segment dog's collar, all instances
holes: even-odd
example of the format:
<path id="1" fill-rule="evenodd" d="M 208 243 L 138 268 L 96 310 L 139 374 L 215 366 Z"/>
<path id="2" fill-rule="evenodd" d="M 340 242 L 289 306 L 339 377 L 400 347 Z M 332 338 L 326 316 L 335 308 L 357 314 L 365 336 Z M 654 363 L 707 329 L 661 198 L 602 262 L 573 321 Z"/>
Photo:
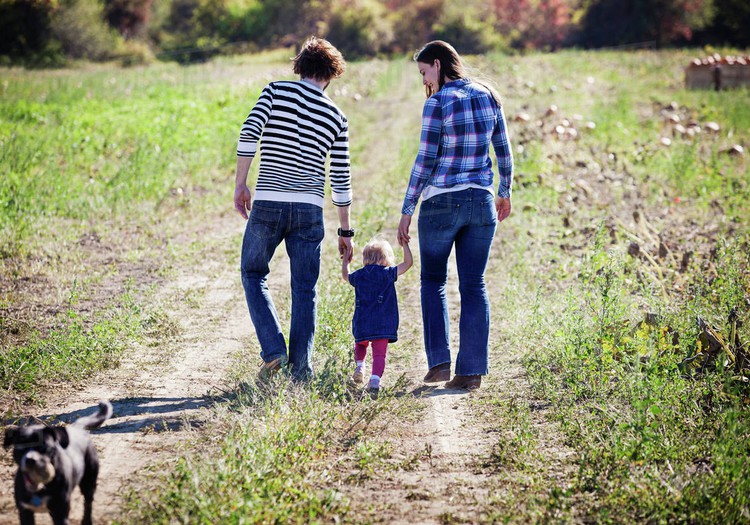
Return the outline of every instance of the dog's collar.
<path id="1" fill-rule="evenodd" d="M 42 496 L 35 494 L 27 501 L 21 501 L 20 504 L 22 507 L 33 512 L 38 513 L 43 513 L 48 511 L 48 506 L 49 496 Z"/>

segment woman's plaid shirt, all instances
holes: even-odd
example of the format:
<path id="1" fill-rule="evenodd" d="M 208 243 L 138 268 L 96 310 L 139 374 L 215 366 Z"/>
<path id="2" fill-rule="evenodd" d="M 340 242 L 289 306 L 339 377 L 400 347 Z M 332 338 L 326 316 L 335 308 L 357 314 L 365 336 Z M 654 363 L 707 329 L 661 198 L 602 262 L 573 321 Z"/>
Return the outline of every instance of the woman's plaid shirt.
<path id="1" fill-rule="evenodd" d="M 427 184 L 440 188 L 448 188 L 462 184 L 476 184 L 482 186 L 493 186 L 492 162 L 489 149 L 491 143 L 496 155 L 499 174 L 498 196 L 510 198 L 513 175 L 513 156 L 507 135 L 504 113 L 486 88 L 468 79 L 458 79 L 444 84 L 441 90 L 427 100 L 423 109 L 420 147 L 413 167 L 402 210 L 403 214 L 412 215 L 423 190 Z"/>

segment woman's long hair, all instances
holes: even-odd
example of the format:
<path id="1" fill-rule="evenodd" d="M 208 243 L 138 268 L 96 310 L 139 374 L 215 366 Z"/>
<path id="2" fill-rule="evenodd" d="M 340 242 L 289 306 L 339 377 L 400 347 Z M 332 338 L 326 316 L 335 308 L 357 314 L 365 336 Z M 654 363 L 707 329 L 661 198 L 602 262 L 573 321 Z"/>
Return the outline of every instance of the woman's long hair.
<path id="1" fill-rule="evenodd" d="M 468 77 L 467 70 L 459 54 L 452 45 L 444 41 L 436 40 L 426 44 L 424 47 L 414 54 L 414 61 L 432 65 L 436 59 L 440 62 L 439 79 L 438 78 L 439 88 L 442 88 L 447 79 L 462 79 Z M 475 82 L 484 87 L 489 91 L 498 106 L 501 106 L 501 100 L 499 95 L 495 89 L 490 84 L 475 80 Z M 426 85 L 425 90 L 427 98 L 435 94 L 430 86 Z"/>

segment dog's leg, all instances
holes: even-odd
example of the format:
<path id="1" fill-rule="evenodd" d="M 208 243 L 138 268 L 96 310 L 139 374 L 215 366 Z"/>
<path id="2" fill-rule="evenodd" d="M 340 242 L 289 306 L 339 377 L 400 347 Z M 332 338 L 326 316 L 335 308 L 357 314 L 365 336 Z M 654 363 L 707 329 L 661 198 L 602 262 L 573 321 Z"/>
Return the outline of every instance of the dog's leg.
<path id="1" fill-rule="evenodd" d="M 99 470 L 99 464 L 97 452 L 93 446 L 89 446 L 85 460 L 85 471 L 80 483 L 79 487 L 84 498 L 84 513 L 81 525 L 92 525 L 92 512 L 94 496 L 96 489 Z"/>
<path id="2" fill-rule="evenodd" d="M 35 520 L 34 514 L 32 511 L 25 509 L 19 509 L 19 515 L 20 525 L 35 525 Z"/>
<path id="3" fill-rule="evenodd" d="M 54 525 L 70 525 L 69 517 L 70 509 L 70 502 L 69 497 L 65 499 L 59 499 L 49 504 L 50 514 Z"/>

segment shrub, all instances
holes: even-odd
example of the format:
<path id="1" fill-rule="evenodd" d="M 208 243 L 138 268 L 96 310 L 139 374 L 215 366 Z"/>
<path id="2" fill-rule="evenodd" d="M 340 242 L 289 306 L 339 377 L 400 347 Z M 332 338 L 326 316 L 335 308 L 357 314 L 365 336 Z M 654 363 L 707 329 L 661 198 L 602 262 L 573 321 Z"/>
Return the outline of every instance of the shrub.
<path id="1" fill-rule="evenodd" d="M 355 59 L 369 56 L 373 56 L 389 47 L 393 37 L 391 29 L 386 20 L 384 7 L 379 2 L 361 1 L 349 2 L 334 8 L 328 20 L 328 28 L 326 36 L 342 53 L 348 59 Z"/>
<path id="2" fill-rule="evenodd" d="M 98 60 L 105 59 L 111 55 L 117 44 L 117 38 L 115 34 L 104 21 L 102 9 L 99 4 L 82 0 L 74 0 L 60 7 L 55 13 L 51 21 L 50 28 L 53 36 L 60 44 L 63 51 L 68 57 Z"/>
<path id="3" fill-rule="evenodd" d="M 468 9 L 464 5 L 463 9 L 453 9 L 446 12 L 443 17 L 433 28 L 433 38 L 448 41 L 462 54 L 476 54 L 485 52 L 499 44 L 492 24 L 487 22 L 487 17 L 476 10 Z"/>
<path id="4" fill-rule="evenodd" d="M 8 63 L 22 62 L 45 49 L 49 41 L 49 32 L 50 18 L 56 6 L 56 2 L 36 0 L 0 0 L 0 56 L 8 57 Z"/>

